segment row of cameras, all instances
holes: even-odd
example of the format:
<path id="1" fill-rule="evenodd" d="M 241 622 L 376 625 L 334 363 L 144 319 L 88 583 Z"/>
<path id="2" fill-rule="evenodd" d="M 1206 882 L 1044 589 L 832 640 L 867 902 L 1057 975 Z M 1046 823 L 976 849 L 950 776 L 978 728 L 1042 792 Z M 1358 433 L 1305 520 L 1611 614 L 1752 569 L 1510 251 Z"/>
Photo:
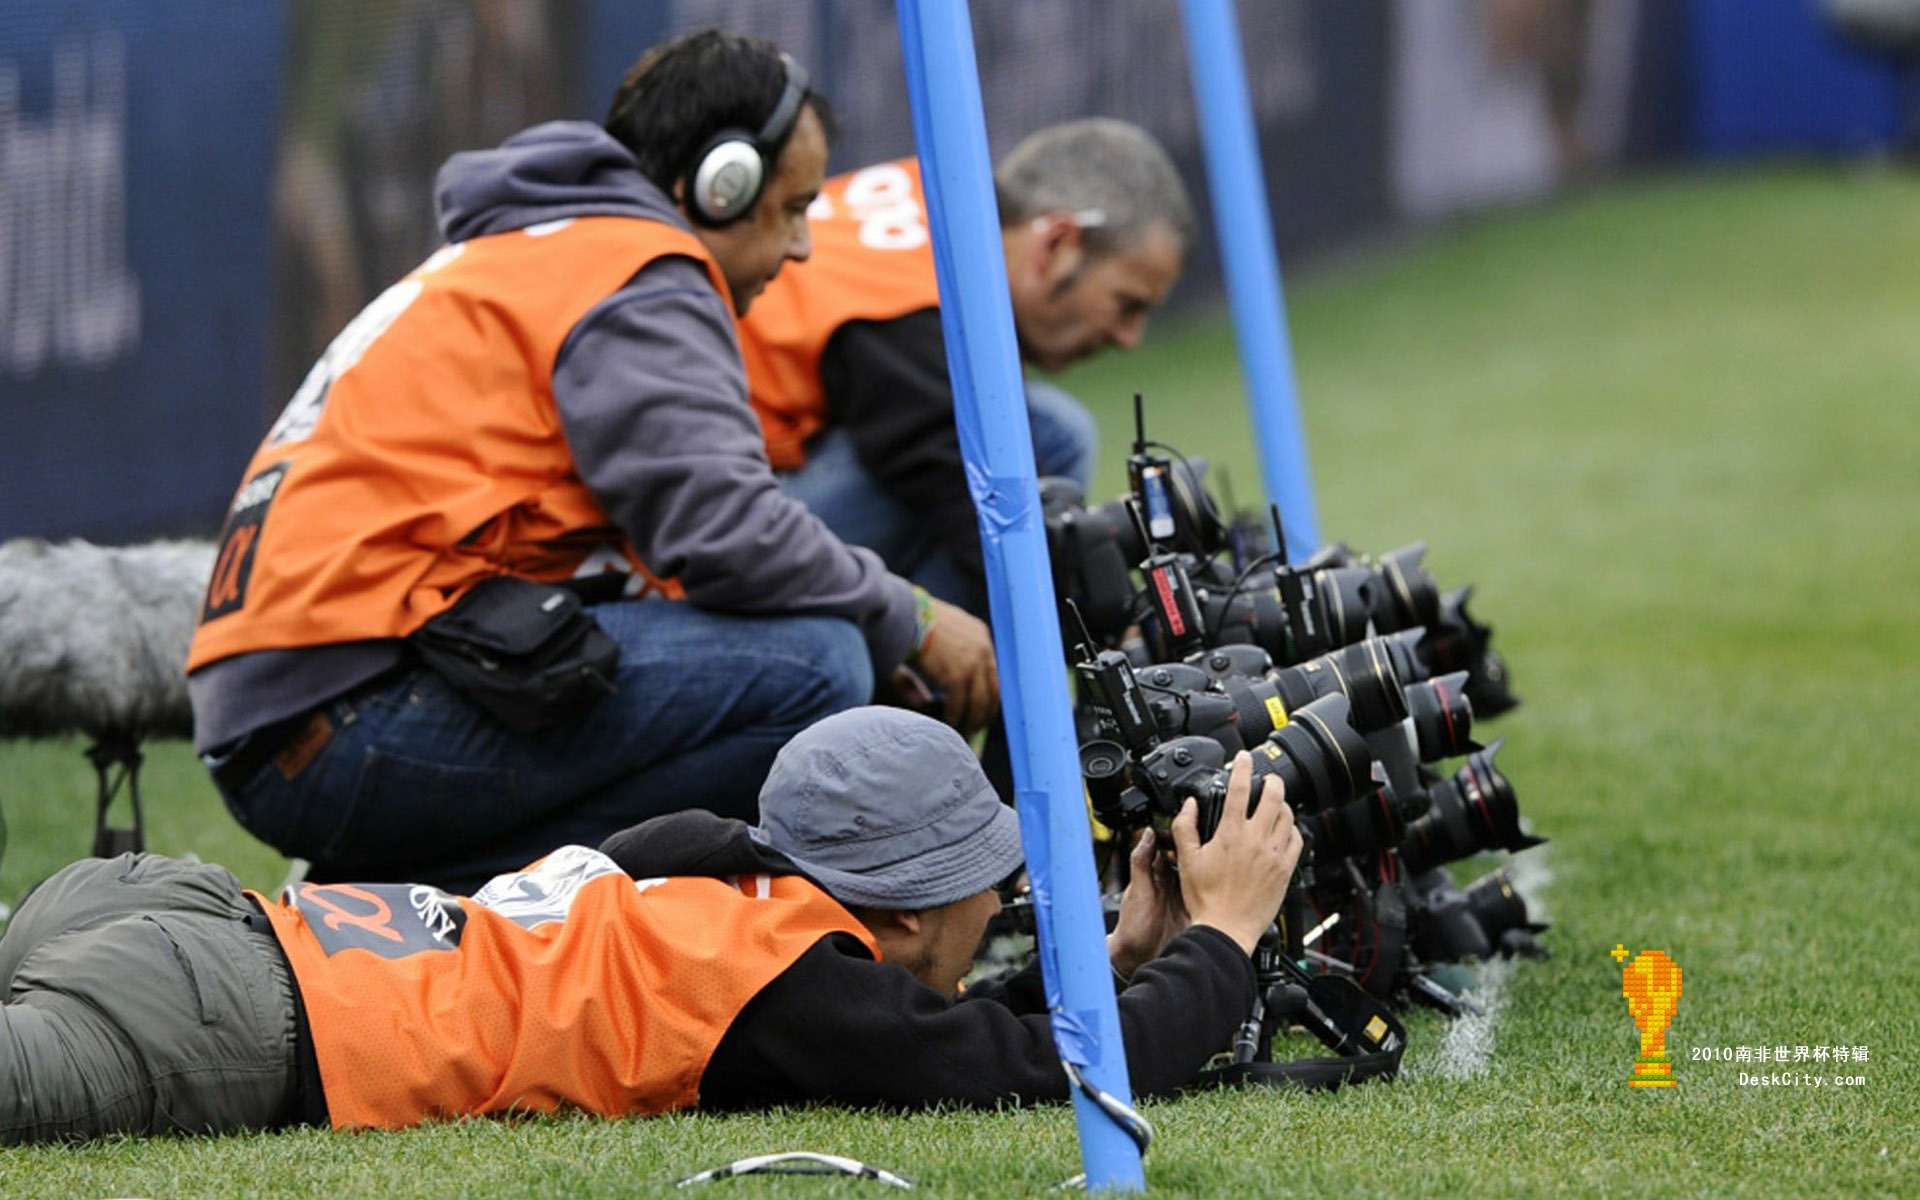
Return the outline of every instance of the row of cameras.
<path id="1" fill-rule="evenodd" d="M 1277 511 L 1271 526 L 1242 514 L 1224 521 L 1194 466 L 1155 455 L 1143 437 L 1129 462 L 1129 495 L 1089 508 L 1073 483 L 1049 479 L 1040 490 L 1078 690 L 1082 772 L 1096 816 L 1114 831 L 1166 826 L 1189 797 L 1197 801 L 1203 839 L 1218 825 L 1232 755 L 1248 749 L 1256 778 L 1281 780 L 1307 843 L 1282 922 L 1287 956 L 1347 973 L 1380 998 L 1466 1012 L 1473 1002 L 1436 983 L 1430 965 L 1503 955 L 1546 956 L 1524 900 L 1504 867 L 1461 889 L 1446 866 L 1484 851 L 1519 851 L 1541 843 L 1522 823 L 1513 786 L 1494 764 L 1501 742 L 1483 748 L 1472 740 L 1473 721 L 1516 707 L 1505 664 L 1490 645 L 1491 631 L 1467 614 L 1468 588 L 1444 594 L 1422 564 L 1424 546 L 1415 544 L 1369 560 L 1336 543 L 1298 566 L 1286 562 Z M 1433 765 L 1462 754 L 1466 761 L 1449 775 Z"/>

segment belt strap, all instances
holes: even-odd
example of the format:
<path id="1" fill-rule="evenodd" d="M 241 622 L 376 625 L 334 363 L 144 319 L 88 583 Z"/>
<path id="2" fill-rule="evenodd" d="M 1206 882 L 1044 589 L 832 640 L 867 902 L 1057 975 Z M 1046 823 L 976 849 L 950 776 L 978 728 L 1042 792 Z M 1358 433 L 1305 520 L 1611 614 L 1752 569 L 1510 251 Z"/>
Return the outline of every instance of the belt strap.
<path id="1" fill-rule="evenodd" d="M 320 710 L 311 710 L 259 728 L 244 736 L 234 748 L 209 769 L 218 788 L 229 797 L 238 796 L 253 779 L 315 719 L 326 719 Z"/>
<path id="2" fill-rule="evenodd" d="M 293 1048 L 288 1095 L 280 1123 L 287 1126 L 304 1125 L 326 1127 L 331 1124 L 308 1019 L 297 979 L 269 920 L 255 897 L 248 895 L 247 900 L 252 910 L 240 918 L 250 931 L 263 939 L 262 950 L 271 956 L 286 981 L 287 993 L 292 1005 Z"/>

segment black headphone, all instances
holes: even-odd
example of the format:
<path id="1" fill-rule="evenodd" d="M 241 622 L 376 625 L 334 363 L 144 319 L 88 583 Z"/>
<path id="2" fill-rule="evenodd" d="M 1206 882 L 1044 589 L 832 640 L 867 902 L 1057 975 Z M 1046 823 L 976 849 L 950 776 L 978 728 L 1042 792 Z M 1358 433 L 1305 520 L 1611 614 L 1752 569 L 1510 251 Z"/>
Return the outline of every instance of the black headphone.
<path id="1" fill-rule="evenodd" d="M 683 180 L 683 193 L 689 216 L 697 225 L 719 227 L 734 223 L 752 211 L 774 172 L 777 149 L 791 136 L 810 85 L 808 73 L 793 58 L 783 53 L 781 59 L 785 74 L 784 90 L 771 114 L 756 133 L 733 127 L 719 131 L 703 146 Z"/>

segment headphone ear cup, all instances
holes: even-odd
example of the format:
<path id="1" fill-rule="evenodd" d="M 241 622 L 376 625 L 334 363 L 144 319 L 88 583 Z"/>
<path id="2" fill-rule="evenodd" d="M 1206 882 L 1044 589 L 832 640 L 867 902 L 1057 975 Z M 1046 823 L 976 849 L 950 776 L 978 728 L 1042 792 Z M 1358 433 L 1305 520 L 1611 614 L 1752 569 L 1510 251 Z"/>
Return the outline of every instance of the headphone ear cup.
<path id="1" fill-rule="evenodd" d="M 721 226 L 737 221 L 751 211 L 764 188 L 767 174 L 766 163 L 751 134 L 738 130 L 726 130 L 715 136 L 701 153 L 686 180 L 686 194 L 688 211 L 699 224 Z"/>

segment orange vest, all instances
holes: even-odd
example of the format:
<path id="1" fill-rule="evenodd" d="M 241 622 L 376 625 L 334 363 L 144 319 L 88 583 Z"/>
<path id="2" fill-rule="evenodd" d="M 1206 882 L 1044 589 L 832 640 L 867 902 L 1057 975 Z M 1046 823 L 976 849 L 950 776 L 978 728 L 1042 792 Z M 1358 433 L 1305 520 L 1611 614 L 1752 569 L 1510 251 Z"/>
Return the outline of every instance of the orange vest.
<path id="1" fill-rule="evenodd" d="M 828 181 L 809 212 L 813 252 L 805 263 L 789 263 L 760 294 L 739 326 L 751 400 L 761 422 L 770 461 L 776 470 L 793 470 L 805 462 L 804 443 L 825 426 L 827 405 L 818 360 L 831 337 L 850 320 L 887 321 L 940 304 L 917 159 L 908 158 L 855 171 Z"/>
<path id="2" fill-rule="evenodd" d="M 257 450 L 228 515 L 188 669 L 241 653 L 408 635 L 485 577 L 506 573 L 549 580 L 613 566 L 678 598 L 678 585 L 652 576 L 579 478 L 566 443 L 552 391 L 552 371 L 562 343 L 581 318 L 654 260 L 678 254 L 704 263 L 723 299 L 729 295 L 719 268 L 695 236 L 661 223 L 624 217 L 594 217 L 554 222 L 448 245 L 373 301 L 332 342 Z"/>
<path id="3" fill-rule="evenodd" d="M 396 1128 L 458 1115 L 576 1109 L 607 1116 L 649 1115 L 694 1105 L 707 1061 L 736 1016 L 757 993 L 826 935 L 851 933 L 879 958 L 873 936 L 827 894 L 799 877 L 631 879 L 598 851 L 569 845 L 518 874 L 498 877 L 470 899 L 420 884 L 297 884 L 282 904 L 262 902 L 300 990 L 333 1127 Z"/>

